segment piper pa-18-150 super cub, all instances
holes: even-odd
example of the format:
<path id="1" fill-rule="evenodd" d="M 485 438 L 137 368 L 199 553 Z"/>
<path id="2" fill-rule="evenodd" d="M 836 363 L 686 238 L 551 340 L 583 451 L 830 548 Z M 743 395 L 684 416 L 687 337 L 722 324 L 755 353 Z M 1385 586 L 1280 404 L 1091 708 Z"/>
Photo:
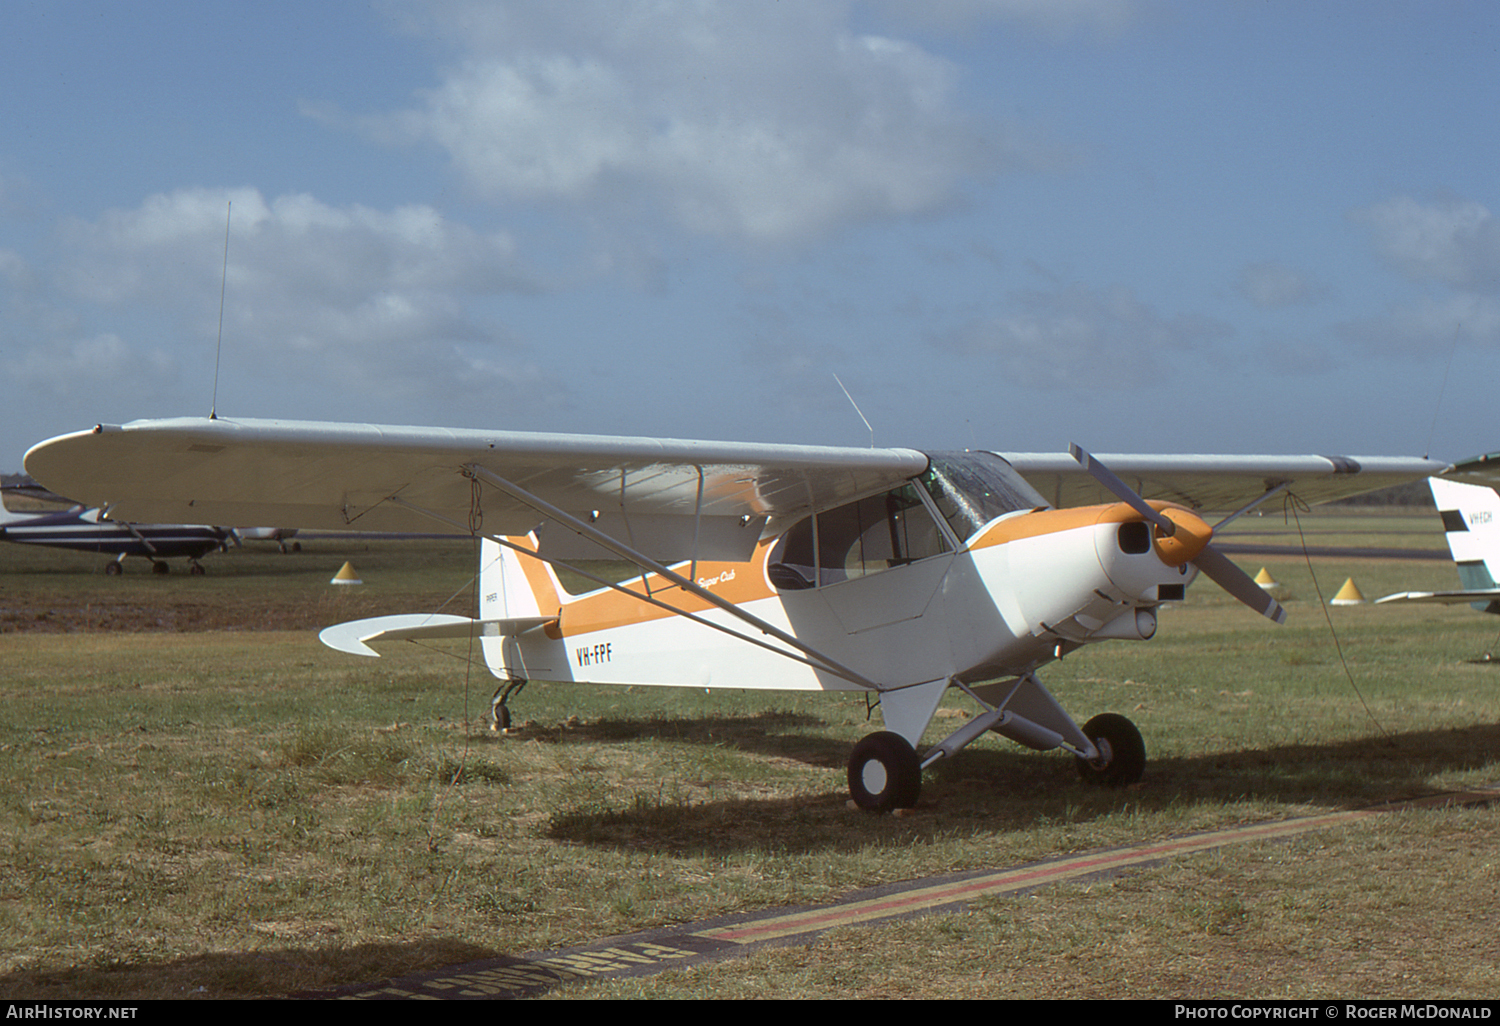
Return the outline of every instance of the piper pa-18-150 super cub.
<path id="1" fill-rule="evenodd" d="M 1214 529 L 1193 509 L 1242 511 L 1294 487 L 1301 501 L 1320 502 L 1442 472 L 1447 465 L 1416 458 L 1125 456 L 951 452 L 772 445 L 210 418 L 132 422 L 54 438 L 27 453 L 26 471 L 55 489 L 110 503 L 120 516 L 381 531 L 432 530 L 433 523 L 482 536 L 478 616 L 402 615 L 339 625 L 321 635 L 334 648 L 368 655 L 371 640 L 478 636 L 487 667 L 502 681 L 494 709 L 503 723 L 509 698 L 528 680 L 724 688 L 859 691 L 878 699 L 885 728 L 856 744 L 847 768 L 852 797 L 859 806 L 879 812 L 916 804 L 923 768 L 992 731 L 1033 749 L 1070 751 L 1085 779 L 1122 786 L 1140 779 L 1146 758 L 1139 731 L 1121 715 L 1103 713 L 1079 727 L 1041 683 L 1040 667 L 1094 641 L 1151 639 L 1160 603 L 1179 599 L 1200 571 L 1256 611 L 1280 623 L 1282 608 L 1210 543 Z M 640 574 L 573 597 L 560 586 L 555 567 L 601 557 L 629 560 Z M 940 701 L 948 688 L 962 689 L 979 709 L 961 728 L 917 753 Z"/>

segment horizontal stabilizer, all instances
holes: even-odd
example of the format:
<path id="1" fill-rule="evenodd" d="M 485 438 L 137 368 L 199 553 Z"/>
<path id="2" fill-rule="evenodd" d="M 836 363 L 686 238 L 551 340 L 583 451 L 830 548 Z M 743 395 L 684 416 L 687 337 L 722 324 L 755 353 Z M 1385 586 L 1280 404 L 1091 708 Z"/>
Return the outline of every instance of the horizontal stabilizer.
<path id="1" fill-rule="evenodd" d="M 353 655 L 378 657 L 378 653 L 369 647 L 368 642 L 392 640 L 426 640 L 513 636 L 554 621 L 556 617 L 537 617 L 481 620 L 450 614 L 397 614 L 346 622 L 329 627 L 320 632 L 319 639 L 326 646 Z"/>
<path id="2" fill-rule="evenodd" d="M 1376 604 L 1395 602 L 1415 602 L 1455 604 L 1500 600 L 1500 589 L 1468 590 L 1432 592 L 1405 592 L 1389 595 L 1378 599 Z"/>

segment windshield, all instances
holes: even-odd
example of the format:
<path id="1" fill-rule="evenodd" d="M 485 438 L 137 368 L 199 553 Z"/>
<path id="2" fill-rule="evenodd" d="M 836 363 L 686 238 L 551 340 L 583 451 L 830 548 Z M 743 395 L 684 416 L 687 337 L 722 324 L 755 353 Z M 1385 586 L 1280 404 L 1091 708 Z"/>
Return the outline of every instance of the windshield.
<path id="1" fill-rule="evenodd" d="M 1014 511 L 1048 508 L 1049 504 L 1007 461 L 992 453 L 977 451 L 929 453 L 930 467 L 919 479 L 926 488 L 957 538 L 966 541 L 984 526 L 998 517 Z"/>

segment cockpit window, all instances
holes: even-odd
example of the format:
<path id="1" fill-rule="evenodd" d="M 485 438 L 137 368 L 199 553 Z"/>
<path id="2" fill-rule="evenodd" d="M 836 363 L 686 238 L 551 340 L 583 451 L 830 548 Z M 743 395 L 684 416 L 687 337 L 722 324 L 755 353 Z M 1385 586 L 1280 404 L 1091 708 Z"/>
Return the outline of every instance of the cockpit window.
<path id="1" fill-rule="evenodd" d="M 912 487 L 908 485 L 900 489 L 865 499 L 817 516 L 819 577 L 823 583 L 855 578 L 943 553 L 949 549 L 938 527 Z"/>
<path id="2" fill-rule="evenodd" d="M 839 583 L 898 567 L 952 551 L 950 545 L 912 484 L 820 513 L 796 524 L 773 549 L 767 572 L 778 591 L 796 590 Z"/>
<path id="3" fill-rule="evenodd" d="M 769 558 L 768 571 L 772 583 L 780 592 L 832 585 L 953 551 L 950 544 L 911 483 L 900 488 L 808 517 L 794 525 L 775 546 Z M 1045 499 L 1005 460 L 989 452 L 966 451 L 929 454 L 930 467 L 916 482 L 924 487 L 957 539 L 965 542 L 991 521 L 1009 512 L 1049 507 Z"/>
<path id="4" fill-rule="evenodd" d="M 957 538 L 966 541 L 989 522 L 1006 513 L 1049 507 L 1047 501 L 1002 457 L 983 451 L 930 453 L 930 468 L 920 479 Z"/>

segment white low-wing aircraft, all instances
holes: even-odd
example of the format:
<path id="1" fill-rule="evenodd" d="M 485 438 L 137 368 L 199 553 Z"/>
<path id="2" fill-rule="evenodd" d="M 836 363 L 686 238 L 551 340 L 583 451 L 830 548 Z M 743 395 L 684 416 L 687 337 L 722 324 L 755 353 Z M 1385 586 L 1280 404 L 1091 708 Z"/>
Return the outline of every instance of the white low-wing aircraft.
<path id="1" fill-rule="evenodd" d="M 381 531 L 432 530 L 433 523 L 482 537 L 478 616 L 388 616 L 329 628 L 321 637 L 333 647 L 369 656 L 374 640 L 477 636 L 488 668 L 503 682 L 496 715 L 508 717 L 505 701 L 527 679 L 725 688 L 860 691 L 878 699 L 886 729 L 862 739 L 849 759 L 849 789 L 859 806 L 880 812 L 916 803 L 923 768 L 993 731 L 1035 750 L 1065 749 L 1086 779 L 1113 786 L 1139 780 L 1146 759 L 1140 734 L 1125 717 L 1104 713 L 1079 727 L 1040 682 L 1037 669 L 1093 641 L 1151 639 L 1160 603 L 1179 599 L 1200 570 L 1254 610 L 1280 623 L 1282 608 L 1209 543 L 1214 530 L 1195 510 L 1243 511 L 1287 490 L 1315 503 L 1440 473 L 1447 465 L 1418 458 L 1119 456 L 953 452 L 773 445 L 211 418 L 141 421 L 63 436 L 39 444 L 26 455 L 26 471 L 53 489 L 109 503 L 119 516 Z M 575 596 L 563 589 L 554 568 L 601 556 L 631 561 L 639 576 Z M 917 754 L 939 701 L 950 686 L 971 695 L 979 711 L 959 729 Z"/>
<path id="2" fill-rule="evenodd" d="M 28 513 L 9 510 L 0 498 L 0 541 L 114 555 L 115 559 L 104 566 L 106 574 L 117 575 L 123 572 L 123 561 L 127 555 L 149 558 L 154 573 L 168 573 L 167 558 L 186 557 L 192 574 L 204 574 L 204 568 L 198 561 L 202 556 L 221 549 L 233 541 L 233 532 L 228 529 L 204 525 L 124 522 L 108 518 L 101 507 L 87 508 L 80 504 L 68 509 Z"/>

